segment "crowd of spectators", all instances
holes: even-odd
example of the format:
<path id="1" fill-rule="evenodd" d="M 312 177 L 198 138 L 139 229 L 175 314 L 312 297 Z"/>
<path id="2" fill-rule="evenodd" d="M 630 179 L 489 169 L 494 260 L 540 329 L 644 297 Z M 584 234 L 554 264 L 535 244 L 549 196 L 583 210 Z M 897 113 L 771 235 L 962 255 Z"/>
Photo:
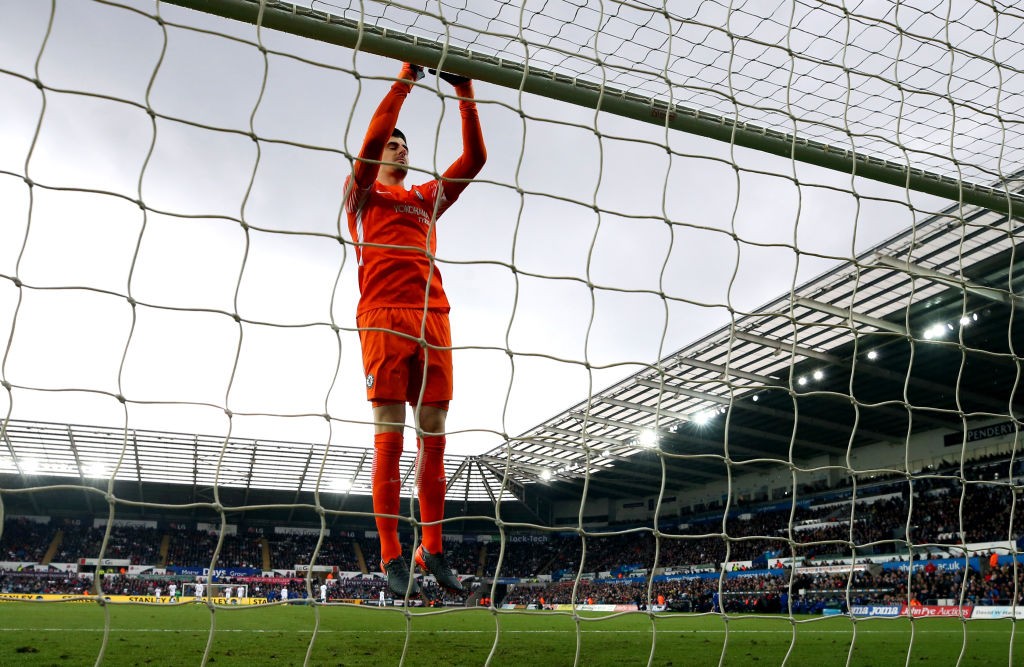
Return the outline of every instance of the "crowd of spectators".
<path id="1" fill-rule="evenodd" d="M 456 571 L 486 576 L 525 577 L 581 571 L 591 573 L 703 565 L 789 556 L 808 560 L 833 555 L 898 553 L 912 545 L 957 544 L 1015 538 L 1024 532 L 1020 517 L 1024 516 L 1024 502 L 1004 485 L 980 484 L 961 485 L 955 480 L 933 480 L 912 499 L 881 487 L 875 496 L 861 495 L 862 502 L 845 501 L 772 510 L 694 521 L 682 529 L 641 527 L 630 529 L 550 532 L 532 536 L 530 541 L 507 540 L 503 553 L 499 542 L 446 542 L 446 555 Z M 126 559 L 133 564 L 207 566 L 221 538 L 217 532 L 190 530 L 179 526 L 163 529 L 114 525 L 102 555 L 106 558 Z M 39 562 L 59 531 L 61 538 L 51 562 L 71 562 L 99 556 L 106 526 L 77 525 L 67 521 L 48 524 L 8 517 L 0 541 L 0 552 L 10 561 Z M 264 569 L 263 541 L 268 543 L 271 568 L 289 568 L 311 561 L 318 535 L 278 535 L 270 537 L 250 532 L 223 535 L 217 562 L 224 566 Z M 346 571 L 359 570 L 355 538 L 325 536 L 316 561 Z M 375 539 L 360 543 L 367 564 L 380 559 Z M 166 535 L 166 559 L 160 552 Z"/>
<path id="2" fill-rule="evenodd" d="M 173 531 L 169 541 L 166 562 L 166 566 L 209 566 L 220 541 L 220 550 L 217 556 L 217 563 L 221 566 L 262 569 L 264 565 L 262 536 L 256 533 L 247 533 L 242 534 L 224 533 L 223 540 L 217 531 L 190 531 L 181 529 Z"/>
<path id="3" fill-rule="evenodd" d="M 958 478 L 915 479 L 912 495 L 905 480 L 861 490 L 856 498 L 817 503 L 810 499 L 796 506 L 741 513 L 724 519 L 721 515 L 692 521 L 682 529 L 647 527 L 617 531 L 607 528 L 573 532 L 553 532 L 544 536 L 544 545 L 509 543 L 499 573 L 495 553 L 488 552 L 486 575 L 529 577 L 542 573 L 603 572 L 662 567 L 698 566 L 766 558 L 794 558 L 813 560 L 836 555 L 869 555 L 908 552 L 908 545 L 948 545 L 1014 539 L 1024 534 L 1024 497 L 1015 495 L 1006 483 L 963 484 Z"/>
<path id="4" fill-rule="evenodd" d="M 733 577 L 687 578 L 663 581 L 618 583 L 605 581 L 573 580 L 543 584 L 519 585 L 510 590 L 504 601 L 515 604 L 546 606 L 572 604 L 634 605 L 641 608 L 658 602 L 671 608 L 683 608 L 700 612 L 716 611 L 774 613 L 784 612 L 815 613 L 828 606 L 845 612 L 849 604 L 864 605 L 936 604 L 942 601 L 949 604 L 998 605 L 1024 604 L 1024 568 L 1019 568 L 1015 578 L 1012 565 L 1003 565 L 984 572 L 980 569 L 954 570 L 920 567 L 911 574 L 895 570 L 803 574 L 798 570 L 782 574 L 764 573 Z"/>
<path id="5" fill-rule="evenodd" d="M 355 539 L 348 537 L 325 535 L 317 551 L 319 535 L 305 534 L 301 535 L 278 535 L 268 539 L 271 561 L 281 567 L 293 567 L 297 564 L 307 564 L 313 562 L 313 556 L 316 551 L 316 563 L 328 564 L 343 571 L 359 571 L 359 567 L 356 554 Z"/>
<path id="6" fill-rule="evenodd" d="M 42 560 L 52 537 L 52 529 L 49 525 L 23 518 L 14 517 L 8 519 L 3 526 L 3 538 L 0 542 L 0 553 L 4 560 L 20 562 L 38 562 Z"/>
<path id="7" fill-rule="evenodd" d="M 110 534 L 103 552 L 103 558 L 120 559 L 127 559 L 134 565 L 154 563 L 160 561 L 159 552 L 162 535 L 155 527 L 111 526 Z M 106 532 L 106 526 L 89 526 L 67 522 L 63 526 L 57 562 L 74 562 L 83 557 L 99 557 Z"/>
<path id="8" fill-rule="evenodd" d="M 752 562 L 751 569 L 767 568 L 768 563 L 794 559 L 809 564 L 856 555 L 859 559 L 881 554 L 911 553 L 911 548 L 947 548 L 967 543 L 1017 539 L 1023 532 L 1024 501 L 1008 483 L 1009 471 L 1020 462 L 988 458 L 962 468 L 926 470 L 912 478 L 895 474 L 853 487 L 824 488 L 786 504 L 749 507 L 729 515 L 706 513 L 681 524 L 658 526 L 612 526 L 599 529 L 509 532 L 506 542 L 446 541 L 447 561 L 461 574 L 529 579 L 552 578 L 555 582 L 518 588 L 511 601 L 542 597 L 549 601 L 576 599 L 618 604 L 645 597 L 649 587 L 632 583 L 591 583 L 600 573 L 626 579 L 662 568 L 677 572 L 720 567 L 721 563 Z M 218 566 L 257 569 L 289 569 L 311 560 L 320 542 L 316 562 L 348 572 L 361 571 L 359 553 L 371 573 L 379 559 L 377 540 L 358 540 L 358 530 L 332 536 L 271 534 L 252 527 L 222 534 L 173 523 L 157 527 L 136 525 L 95 526 L 90 520 L 55 519 L 47 523 L 7 516 L 0 539 L 0 557 L 13 562 L 41 562 L 52 549 L 50 562 L 72 563 L 101 554 L 106 558 L 126 560 L 134 565 L 175 566 L 207 566 L 219 547 Z M 677 580 L 655 584 L 655 598 L 684 599 L 695 608 L 714 606 L 713 596 L 720 593 L 723 608 L 768 608 L 867 601 L 882 602 L 913 597 L 983 601 L 1016 599 L 1022 586 L 1011 573 L 994 568 L 961 572 L 915 570 L 913 577 L 888 571 L 806 579 L 807 575 Z M 81 586 L 72 575 L 5 572 L 0 580 L 0 590 L 19 591 L 26 588 L 57 590 Z M 368 597 L 377 579 L 336 580 L 331 589 L 334 597 Z M 125 578 L 109 584 L 120 593 L 144 594 L 153 587 L 152 580 Z M 587 581 L 575 582 L 581 572 Z"/>

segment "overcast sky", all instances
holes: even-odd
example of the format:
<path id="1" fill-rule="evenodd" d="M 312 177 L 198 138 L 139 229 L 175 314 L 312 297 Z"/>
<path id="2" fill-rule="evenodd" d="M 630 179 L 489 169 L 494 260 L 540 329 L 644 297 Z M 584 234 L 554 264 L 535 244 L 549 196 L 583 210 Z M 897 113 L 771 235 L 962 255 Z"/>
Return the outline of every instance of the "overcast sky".
<path id="1" fill-rule="evenodd" d="M 169 26 L 165 32 L 151 18 L 120 8 L 78 0 L 57 2 L 51 35 L 43 47 L 51 3 L 0 0 L 0 217 L 0 349 L 5 349 L 1 378 L 16 388 L 0 394 L 0 412 L 13 418 L 218 434 L 370 446 L 371 437 L 354 316 L 357 293 L 354 259 L 341 209 L 341 186 L 373 112 L 401 63 L 267 30 L 257 36 L 268 47 L 306 60 L 261 55 L 251 44 Z M 854 198 L 849 177 L 633 121 L 480 83 L 475 87 L 490 161 L 439 224 L 440 267 L 453 309 L 456 385 L 449 421 L 449 452 L 481 453 L 729 322 L 729 311 L 749 311 L 942 208 L 946 202 L 914 195 L 919 212 L 911 212 L 901 189 L 858 180 Z M 431 76 L 409 96 L 398 125 L 408 136 L 413 167 L 407 185 L 444 170 L 460 151 L 457 106 Z M 255 41 L 253 27 L 162 4 L 165 19 Z M 45 95 L 31 82 L 37 64 Z M 153 2 L 126 3 L 152 13 Z M 294 415 L 328 413 L 333 421 Z M 164 117 L 152 120 L 146 105 Z"/>

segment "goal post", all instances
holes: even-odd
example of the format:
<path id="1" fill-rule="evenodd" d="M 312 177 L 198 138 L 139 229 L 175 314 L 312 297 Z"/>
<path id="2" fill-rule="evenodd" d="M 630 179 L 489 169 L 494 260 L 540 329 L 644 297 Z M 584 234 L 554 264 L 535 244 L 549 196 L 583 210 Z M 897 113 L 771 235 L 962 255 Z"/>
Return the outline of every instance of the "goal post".
<path id="1" fill-rule="evenodd" d="M 182 586 L 182 601 L 214 599 L 236 600 L 249 598 L 249 585 L 245 583 L 240 584 L 186 582 Z M 201 594 L 197 589 L 202 585 Z"/>
<path id="2" fill-rule="evenodd" d="M 1024 197 L 1003 182 L 990 185 L 963 180 L 845 147 L 804 138 L 797 135 L 674 103 L 621 90 L 598 81 L 546 71 L 526 63 L 485 54 L 373 26 L 371 16 L 366 22 L 339 17 L 327 12 L 273 0 L 162 0 L 173 4 L 349 48 L 432 67 L 440 67 L 467 77 L 577 105 L 592 110 L 598 110 L 802 162 L 971 205 L 975 205 L 1009 215 L 1020 215 L 1024 208 Z"/>

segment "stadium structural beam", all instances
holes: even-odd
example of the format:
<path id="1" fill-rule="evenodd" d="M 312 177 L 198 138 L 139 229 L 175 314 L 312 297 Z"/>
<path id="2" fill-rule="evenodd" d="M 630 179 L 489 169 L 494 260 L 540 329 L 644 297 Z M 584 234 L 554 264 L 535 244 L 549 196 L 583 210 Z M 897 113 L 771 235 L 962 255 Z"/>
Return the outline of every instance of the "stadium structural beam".
<path id="1" fill-rule="evenodd" d="M 354 486 L 356 480 L 359 476 L 368 458 L 372 458 L 371 450 L 364 450 L 361 454 L 352 476 L 351 484 Z M 332 526 L 340 520 L 340 512 L 343 511 L 351 495 L 351 486 L 348 491 L 340 495 L 338 503 L 337 513 L 333 514 L 332 521 Z"/>
<path id="2" fill-rule="evenodd" d="M 588 414 L 582 413 L 572 413 L 571 416 L 583 422 L 593 423 L 615 428 L 637 432 L 650 428 L 647 425 L 621 421 L 598 416 L 592 413 Z M 628 443 L 611 437 L 623 448 L 629 448 L 633 446 Z"/>
<path id="3" fill-rule="evenodd" d="M 630 470 L 629 475 L 640 477 L 650 480 L 660 481 L 660 476 L 648 474 L 634 470 Z M 519 465 L 523 467 L 532 467 L 536 468 L 541 466 L 534 464 L 524 463 L 520 462 Z M 590 476 L 593 478 L 596 473 L 602 470 L 608 471 L 608 468 L 599 468 L 591 472 Z M 572 461 L 562 461 L 563 464 L 568 464 Z M 626 459 L 633 463 L 632 459 Z M 615 468 L 609 468 L 612 470 Z"/>
<path id="4" fill-rule="evenodd" d="M 82 463 L 77 450 L 75 437 L 71 425 L 66 425 L 66 431 L 69 443 L 69 448 L 75 461 L 75 465 L 79 472 L 79 479 L 82 486 L 87 487 L 86 479 L 82 467 Z M 85 499 L 86 505 L 90 513 L 94 513 L 94 509 L 91 502 L 90 493 L 84 488 L 82 492 Z"/>
<path id="5" fill-rule="evenodd" d="M 719 447 L 721 443 L 710 440 L 700 439 L 684 434 L 671 432 L 670 438 L 674 438 L 703 446 Z M 636 384 L 658 389 L 663 388 L 673 394 L 678 387 L 671 385 L 665 385 L 649 380 L 638 380 Z M 616 405 L 622 403 L 624 407 L 628 407 L 654 414 L 655 409 L 650 407 L 622 401 L 615 402 L 615 399 L 603 399 L 603 402 L 611 402 Z M 763 432 L 746 429 L 731 423 L 730 430 L 736 433 L 768 438 L 769 436 Z M 833 449 L 832 447 L 808 442 L 798 441 L 803 446 L 829 452 L 846 451 L 839 448 Z M 763 453 L 745 446 L 730 443 L 730 449 L 755 455 Z M 686 421 L 693 421 L 689 416 L 684 416 Z M 659 414 L 666 414 L 666 411 L 660 411 Z M 669 414 L 681 415 L 681 413 L 670 413 Z M 658 427 L 658 430 L 663 430 L 663 427 Z"/>
<path id="6" fill-rule="evenodd" d="M 536 482 L 540 483 L 545 481 L 541 476 L 541 472 L 550 469 L 541 464 L 534 464 L 518 461 L 509 464 L 510 474 L 518 474 L 524 477 L 532 478 Z M 480 465 L 488 468 L 501 479 L 506 479 L 507 477 L 504 472 L 491 467 L 486 460 L 480 460 Z M 518 499 L 522 500 L 519 494 L 513 493 Z"/>
<path id="7" fill-rule="evenodd" d="M 798 345 L 791 345 L 775 339 L 743 331 L 736 330 L 731 333 L 732 338 L 758 344 L 780 352 L 792 352 L 797 355 L 815 359 L 829 363 L 839 364 L 844 363 L 838 357 Z"/>
<path id="8" fill-rule="evenodd" d="M 146 507 L 144 496 L 143 474 L 139 452 L 138 437 L 136 429 L 131 431 L 132 448 L 134 459 L 136 476 L 138 487 L 140 506 L 140 510 L 144 516 Z"/>
<path id="9" fill-rule="evenodd" d="M 468 507 L 469 499 L 469 476 L 473 468 L 470 464 L 470 459 L 466 459 L 459 467 L 455 476 L 457 479 L 459 471 L 466 470 L 462 473 L 467 476 L 466 485 L 466 492 L 463 499 L 464 504 Z M 492 504 L 496 504 L 498 501 L 486 480 L 479 461 L 474 461 L 478 475 L 481 477 L 483 487 Z"/>
<path id="10" fill-rule="evenodd" d="M 687 358 L 678 358 L 676 361 L 677 365 L 685 365 L 704 370 L 721 373 L 724 380 L 728 376 L 745 379 L 767 386 L 778 386 L 782 387 L 786 386 L 784 380 L 763 375 L 740 370 L 731 365 L 727 367 L 724 365 L 698 360 Z"/>
<path id="11" fill-rule="evenodd" d="M 194 519 L 198 511 L 196 504 L 199 502 L 198 490 L 199 444 L 198 434 L 192 436 L 192 496 L 190 505 L 192 505 L 191 514 Z"/>
<path id="12" fill-rule="evenodd" d="M 7 446 L 12 462 L 21 478 L 24 487 L 30 487 L 26 473 L 22 467 L 20 459 L 15 450 L 14 445 L 10 437 L 10 420 L 6 418 L 0 420 L 0 431 Z M 35 514 L 43 514 L 36 498 L 36 494 L 28 494 Z M 1 509 L 3 504 L 0 504 Z M 0 526 L 1 531 L 3 526 Z"/>
<path id="13" fill-rule="evenodd" d="M 838 317 L 844 320 L 849 320 L 885 331 L 904 336 L 910 335 L 903 325 L 860 313 L 847 308 L 836 306 L 806 297 L 797 297 L 792 302 L 797 305 Z"/>
<path id="14" fill-rule="evenodd" d="M 574 459 L 563 458 L 546 454 L 531 452 L 519 449 L 514 451 L 512 462 L 522 459 L 537 459 L 561 465 L 571 464 L 575 465 L 582 461 L 586 460 L 585 455 Z M 484 454 L 479 457 L 484 460 L 488 460 L 497 462 L 505 460 Z"/>
<path id="15" fill-rule="evenodd" d="M 636 384 L 653 389 L 666 391 L 670 393 L 703 400 L 721 405 L 727 406 L 733 403 L 733 399 L 726 396 L 721 396 L 700 391 L 689 389 L 668 383 L 644 379 L 637 379 Z M 688 416 L 686 421 L 693 421 Z"/>
<path id="16" fill-rule="evenodd" d="M 243 496 L 242 505 L 246 507 L 249 503 L 250 492 L 252 485 L 253 474 L 255 469 L 256 451 L 256 445 L 254 443 L 250 453 L 248 465 L 247 482 Z M 244 509 L 240 516 L 240 520 L 244 519 L 245 515 Z"/>
<path id="17" fill-rule="evenodd" d="M 588 420 L 613 427 L 633 430 L 637 431 L 648 427 L 589 415 Z M 757 430 L 745 429 L 731 424 L 730 429 L 737 433 L 741 433 L 764 439 L 790 442 L 790 438 L 783 438 Z M 832 451 L 832 448 L 817 443 L 813 443 L 797 440 L 796 444 L 825 451 Z M 730 448 L 740 452 L 748 452 L 756 455 L 760 453 L 747 447 L 730 442 Z M 680 388 L 665 384 L 665 390 L 675 391 Z M 705 440 L 701 442 L 711 445 L 720 446 L 715 441 Z M 642 449 L 624 443 L 623 447 Z M 835 452 L 845 451 L 845 448 L 835 448 Z M 692 439 L 685 435 L 678 434 L 682 438 Z M 729 401 L 725 399 L 724 404 L 728 405 Z M 647 381 L 637 381 L 641 384 Z M 651 383 L 656 385 L 659 383 Z"/>
<path id="18" fill-rule="evenodd" d="M 292 505 L 287 518 L 288 523 L 291 523 L 295 512 L 295 506 L 297 506 L 301 498 L 302 489 L 311 464 L 314 448 L 310 446 L 302 472 L 297 483 Z M 247 482 L 247 486 L 251 483 L 251 479 Z"/>
<path id="19" fill-rule="evenodd" d="M 504 474 L 504 471 L 498 470 L 485 461 L 477 458 L 476 463 L 480 468 L 482 477 L 484 469 L 489 472 L 500 480 L 504 480 L 505 486 L 508 490 L 516 499 L 520 501 L 521 507 L 533 517 L 540 525 L 549 525 L 550 521 L 543 518 L 530 506 L 527 496 L 527 490 L 525 486 L 520 484 Z M 495 504 L 498 502 L 495 498 L 489 484 L 484 483 Z"/>
<path id="20" fill-rule="evenodd" d="M 729 375 L 762 384 L 783 386 L 784 381 L 780 378 L 740 370 L 734 366 L 726 366 L 722 364 L 716 364 L 686 357 L 676 359 L 677 366 L 688 366 L 705 371 L 711 371 L 717 373 L 721 373 L 723 378 Z"/>
<path id="21" fill-rule="evenodd" d="M 468 459 L 463 459 L 455 469 L 453 472 L 448 472 L 449 466 L 445 465 L 447 482 L 447 487 L 449 490 L 453 488 L 455 482 L 459 481 L 463 476 L 467 476 L 466 485 L 466 491 L 464 501 L 468 503 L 469 478 L 471 475 L 471 471 L 467 472 L 467 467 Z"/>
<path id="22" fill-rule="evenodd" d="M 440 69 L 510 89 L 533 94 L 696 135 L 857 176 L 1016 216 L 1024 210 L 1024 198 L 1008 189 L 983 186 L 900 163 L 768 128 L 569 76 L 548 72 L 515 62 L 404 34 L 320 11 L 273 0 L 164 0 L 164 2 L 360 51 Z"/>
<path id="23" fill-rule="evenodd" d="M 554 426 L 545 426 L 544 431 L 570 438 L 593 441 L 618 447 L 628 447 L 628 443 L 622 441 L 612 437 L 599 435 L 581 431 L 577 432 L 572 430 Z M 614 460 L 623 461 L 627 458 L 620 455 L 611 454 L 591 447 L 591 449 L 600 452 L 602 456 Z M 571 447 L 557 443 L 549 443 L 553 446 L 570 451 L 579 451 L 579 447 Z M 582 413 L 572 413 L 573 417 L 581 420 L 585 418 Z M 523 438 L 513 439 L 519 441 L 524 440 Z"/>
<path id="24" fill-rule="evenodd" d="M 797 345 L 793 345 L 774 339 L 746 332 L 735 331 L 731 334 L 735 338 L 758 344 L 782 352 L 788 352 L 819 360 L 845 370 L 852 370 L 852 364 L 837 356 Z M 919 389 L 936 392 L 948 391 L 948 386 L 918 378 L 908 377 L 874 365 L 861 363 L 856 365 L 858 372 L 901 384 L 905 381 Z M 1005 413 L 1006 405 L 974 392 L 962 391 L 960 395 L 973 401 L 999 414 Z M 946 419 L 936 418 L 921 414 L 913 417 L 917 420 L 943 428 L 962 429 L 960 418 Z"/>
<path id="25" fill-rule="evenodd" d="M 967 292 L 987 300 L 1014 306 L 1024 309 L 1024 298 L 1011 292 L 981 285 L 965 278 L 963 279 L 921 266 L 908 260 L 900 260 L 890 256 L 876 253 L 874 261 L 875 265 L 903 272 L 911 276 L 925 278 L 944 285 L 962 289 Z"/>
<path id="26" fill-rule="evenodd" d="M 634 410 L 679 421 L 689 421 L 692 419 L 690 415 L 663 408 L 646 405 L 620 399 L 610 398 L 604 398 L 600 401 L 607 404 Z M 656 429 L 661 429 L 665 427 L 658 426 L 649 428 Z"/>
<path id="27" fill-rule="evenodd" d="M 742 400 L 740 395 L 731 400 L 723 402 L 732 408 L 779 418 L 785 417 L 784 413 L 749 401 Z M 801 414 L 800 420 L 807 424 L 834 431 L 849 431 L 834 422 L 809 415 Z M 860 434 L 883 441 L 888 441 L 892 439 L 892 435 L 861 429 L 857 429 Z M 845 448 L 835 449 L 827 445 L 818 445 L 819 450 L 824 447 L 823 451 L 845 451 Z M 637 383 L 648 387 L 661 386 L 652 381 L 642 380 Z M 673 385 L 664 384 L 666 390 L 675 391 L 681 389 Z M 738 433 L 743 432 L 738 426 L 730 425 L 731 429 Z M 786 385 L 778 384 L 773 386 L 786 389 Z M 812 443 L 803 443 L 807 446 L 812 446 Z"/>
<path id="28" fill-rule="evenodd" d="M 521 501 L 525 502 L 524 498 L 525 494 L 523 485 L 512 477 L 515 471 L 515 466 L 509 462 L 510 474 L 506 475 L 504 470 L 491 463 L 487 457 L 474 456 L 473 459 L 477 464 L 481 471 L 487 471 L 499 480 L 503 480 L 508 492 Z M 505 467 L 505 462 L 501 461 L 500 466 Z M 493 494 L 493 487 L 491 491 Z"/>
<path id="29" fill-rule="evenodd" d="M 21 466 L 21 461 L 16 453 L 12 442 L 9 435 L 9 419 L 0 420 L 0 435 L 3 439 L 12 462 L 23 482 L 27 485 L 27 480 L 26 475 Z"/>

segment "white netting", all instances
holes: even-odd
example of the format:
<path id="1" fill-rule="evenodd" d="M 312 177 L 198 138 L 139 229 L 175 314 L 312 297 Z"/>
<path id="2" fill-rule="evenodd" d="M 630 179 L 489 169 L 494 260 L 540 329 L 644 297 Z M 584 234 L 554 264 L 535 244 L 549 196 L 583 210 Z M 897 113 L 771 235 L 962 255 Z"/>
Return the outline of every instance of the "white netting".
<path id="1" fill-rule="evenodd" d="M 484 578 L 467 599 L 496 613 L 471 661 L 492 659 L 527 607 L 552 606 L 568 620 L 558 659 L 588 665 L 609 646 L 584 642 L 586 611 L 641 611 L 640 659 L 686 652 L 667 610 L 703 612 L 726 641 L 708 649 L 711 662 L 741 660 L 745 640 L 729 624 L 751 611 L 785 621 L 766 660 L 812 649 L 798 636 L 822 609 L 881 616 L 917 601 L 927 613 L 960 616 L 967 605 L 1014 617 L 1021 590 L 1017 523 L 1020 339 L 1019 221 L 1002 212 L 862 178 L 862 165 L 885 162 L 963 187 L 1019 192 L 1024 161 L 1024 14 L 1010 3 L 948 2 L 861 3 L 425 2 L 418 3 L 86 2 L 0 3 L 0 322 L 2 562 L 32 571 L 3 577 L 4 595 L 79 595 L 85 590 L 146 602 L 154 583 L 214 572 L 263 602 L 321 600 L 377 606 L 384 590 L 369 500 L 372 434 L 355 326 L 355 267 L 340 190 L 374 108 L 406 58 L 459 56 L 482 73 L 477 90 L 489 164 L 443 221 L 437 260 L 454 305 L 456 395 L 449 423 L 447 552 L 460 574 Z M 458 151 L 458 123 L 450 88 L 431 76 L 415 88 L 400 119 L 412 152 L 411 182 L 442 171 Z M 789 134 L 841 159 L 828 170 L 740 147 Z M 647 123 L 586 106 L 594 91 L 650 109 Z M 668 129 L 684 106 L 694 118 L 725 128 L 724 143 Z M 404 656 L 427 622 L 404 612 L 396 646 Z M 335 606 L 316 609 L 306 660 L 332 636 L 319 623 Z M 907 563 L 916 556 L 956 574 L 937 583 Z M 519 92 L 529 73 L 550 84 L 550 98 Z M 411 492 L 415 456 L 409 444 L 400 469 L 405 492 Z M 403 505 L 402 543 L 417 536 L 416 513 Z M 893 660 L 929 649 L 912 634 Z M 209 623 L 203 660 L 225 640 Z M 966 634 L 938 652 L 943 660 L 967 645 Z M 106 568 L 103 586 L 83 575 Z"/>
<path id="2" fill-rule="evenodd" d="M 1024 168 L 1019 118 L 1024 84 L 1020 58 L 1023 14 L 1011 3 L 923 1 L 911 3 L 755 2 L 699 2 L 685 8 L 667 3 L 491 2 L 354 3 L 314 2 L 312 8 L 393 31 L 520 63 L 528 60 L 530 68 L 580 79 L 653 99 L 666 100 L 744 123 L 751 123 L 950 175 L 984 183 Z"/>

